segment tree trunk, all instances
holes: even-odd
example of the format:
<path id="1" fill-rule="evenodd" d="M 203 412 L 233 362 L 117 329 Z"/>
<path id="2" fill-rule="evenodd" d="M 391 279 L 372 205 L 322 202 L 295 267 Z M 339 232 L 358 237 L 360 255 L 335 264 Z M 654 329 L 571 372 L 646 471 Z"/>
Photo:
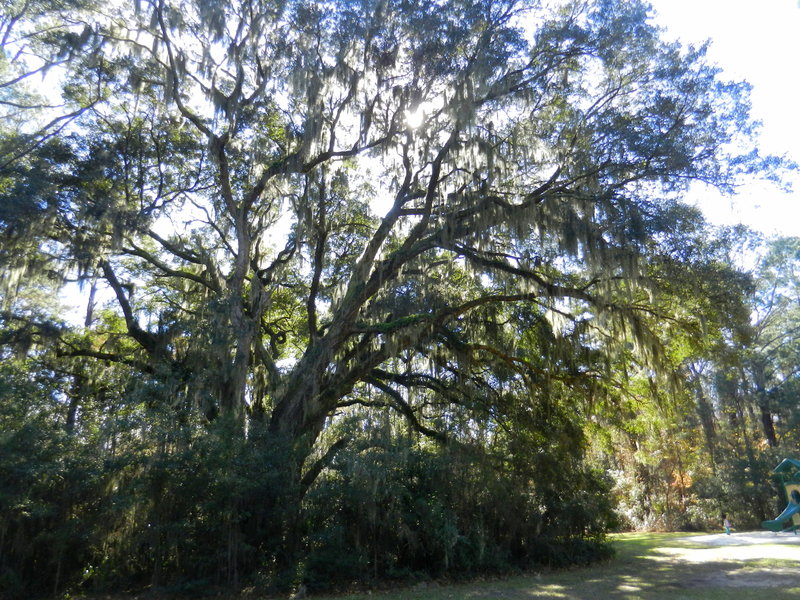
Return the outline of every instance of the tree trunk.
<path id="1" fill-rule="evenodd" d="M 761 419 L 762 428 L 769 447 L 774 448 L 778 446 L 778 442 L 774 426 L 773 416 L 768 406 L 764 405 L 767 403 L 760 403 Z"/>
<path id="2" fill-rule="evenodd" d="M 712 474 L 716 475 L 717 464 L 716 431 L 716 417 L 713 406 L 709 401 L 704 392 L 701 379 L 702 369 L 702 365 L 698 368 L 694 365 L 689 364 L 689 370 L 693 385 L 696 411 L 701 423 L 704 439 L 709 455 Z"/>
<path id="3" fill-rule="evenodd" d="M 712 469 L 712 473 L 716 473 L 716 466 L 717 462 L 716 451 L 716 435 L 715 418 L 713 408 L 704 393 L 699 382 L 697 382 L 695 388 L 696 410 L 701 423 L 705 441 L 709 454 Z"/>

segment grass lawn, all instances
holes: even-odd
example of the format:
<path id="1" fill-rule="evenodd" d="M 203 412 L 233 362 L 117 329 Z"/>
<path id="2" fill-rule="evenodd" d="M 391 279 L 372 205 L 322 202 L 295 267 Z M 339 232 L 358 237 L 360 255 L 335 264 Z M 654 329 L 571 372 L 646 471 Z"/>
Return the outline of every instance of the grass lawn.
<path id="1" fill-rule="evenodd" d="M 553 600 L 640 600 L 769 600 L 800 599 L 800 535 L 780 534 L 762 531 L 727 535 L 689 535 L 685 533 L 655 534 L 620 534 L 612 539 L 618 555 L 612 561 L 589 567 L 457 585 L 428 583 L 401 590 L 332 596 L 310 596 L 307 600 Z M 129 600 L 166 597 L 146 594 L 134 597 L 118 595 L 88 596 L 71 596 L 75 600 Z M 221 600 L 269 600 L 254 591 L 240 596 L 216 596 Z"/>
<path id="2" fill-rule="evenodd" d="M 800 599 L 800 536 L 759 532 L 753 534 L 737 533 L 731 536 L 718 535 L 656 534 L 624 534 L 613 537 L 618 556 L 611 562 L 591 567 L 486 582 L 447 586 L 430 584 L 393 592 L 338 596 L 336 600 L 447 600 L 520 599 L 603 600 L 607 598 L 628 600 L 645 599 L 737 600 L 748 599 L 782 600 L 791 598 Z"/>

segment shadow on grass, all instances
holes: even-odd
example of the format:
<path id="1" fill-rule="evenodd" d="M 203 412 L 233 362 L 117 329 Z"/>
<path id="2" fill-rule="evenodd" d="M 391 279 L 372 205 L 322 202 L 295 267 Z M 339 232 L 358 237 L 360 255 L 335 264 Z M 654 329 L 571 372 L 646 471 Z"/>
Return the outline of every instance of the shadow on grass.
<path id="1" fill-rule="evenodd" d="M 621 600 L 661 599 L 702 600 L 750 600 L 758 598 L 781 600 L 800 597 L 800 548 L 789 553 L 790 547 L 785 548 L 787 558 L 761 557 L 755 551 L 752 558 L 734 559 L 724 557 L 724 550 L 706 547 L 686 539 L 687 533 L 674 534 L 628 534 L 614 537 L 612 541 L 617 551 L 617 557 L 607 563 L 586 568 L 574 569 L 488 582 L 449 586 L 427 585 L 386 594 L 347 596 L 345 600 L 487 600 L 491 599 L 510 600 L 544 599 L 561 600 L 602 600 L 606 598 Z M 719 557 L 707 560 L 716 552 Z"/>

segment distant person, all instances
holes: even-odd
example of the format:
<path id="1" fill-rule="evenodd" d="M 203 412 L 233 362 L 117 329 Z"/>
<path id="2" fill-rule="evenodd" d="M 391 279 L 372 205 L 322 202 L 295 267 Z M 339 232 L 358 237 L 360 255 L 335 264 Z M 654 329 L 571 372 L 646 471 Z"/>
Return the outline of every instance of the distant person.
<path id="1" fill-rule="evenodd" d="M 722 516 L 724 529 L 726 534 L 729 535 L 731 534 L 731 527 L 732 529 L 731 523 L 726 514 L 723 513 Z"/>

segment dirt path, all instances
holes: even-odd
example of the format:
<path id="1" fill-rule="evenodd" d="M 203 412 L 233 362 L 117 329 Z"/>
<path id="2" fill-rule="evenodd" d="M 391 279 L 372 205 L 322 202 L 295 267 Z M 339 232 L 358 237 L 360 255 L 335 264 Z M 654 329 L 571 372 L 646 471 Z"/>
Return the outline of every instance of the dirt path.
<path id="1" fill-rule="evenodd" d="M 791 545 L 796 545 L 800 546 L 800 534 L 786 533 L 776 533 L 768 531 L 753 531 L 749 532 L 735 532 L 730 535 L 721 534 L 697 535 L 675 538 L 674 542 L 681 542 L 699 544 L 706 546 L 723 547 L 737 547 L 770 544 Z"/>
<path id="2" fill-rule="evenodd" d="M 506 600 L 540 599 L 548 600 L 781 600 L 792 598 L 800 599 L 800 535 L 765 532 L 743 532 L 730 535 L 630 534 L 619 536 L 615 542 L 618 552 L 617 559 L 607 564 L 581 569 L 544 574 L 535 578 L 521 578 L 479 586 L 457 586 L 442 594 L 403 595 L 398 600 L 468 599 L 473 600 L 501 599 Z"/>
<path id="3" fill-rule="evenodd" d="M 655 548 L 650 559 L 657 563 L 665 561 L 673 565 L 677 571 L 685 571 L 690 576 L 682 580 L 682 587 L 722 587 L 779 588 L 783 589 L 800 588 L 800 535 L 759 531 L 755 532 L 735 533 L 731 535 L 719 534 L 678 538 L 673 541 L 680 545 Z"/>
<path id="4" fill-rule="evenodd" d="M 643 534 L 634 533 L 615 536 L 613 542 L 618 556 L 610 562 L 589 567 L 541 573 L 537 575 L 458 585 L 421 584 L 412 588 L 386 593 L 366 594 L 338 597 L 333 600 L 650 600 L 800 600 L 800 535 L 756 531 L 729 535 Z"/>

